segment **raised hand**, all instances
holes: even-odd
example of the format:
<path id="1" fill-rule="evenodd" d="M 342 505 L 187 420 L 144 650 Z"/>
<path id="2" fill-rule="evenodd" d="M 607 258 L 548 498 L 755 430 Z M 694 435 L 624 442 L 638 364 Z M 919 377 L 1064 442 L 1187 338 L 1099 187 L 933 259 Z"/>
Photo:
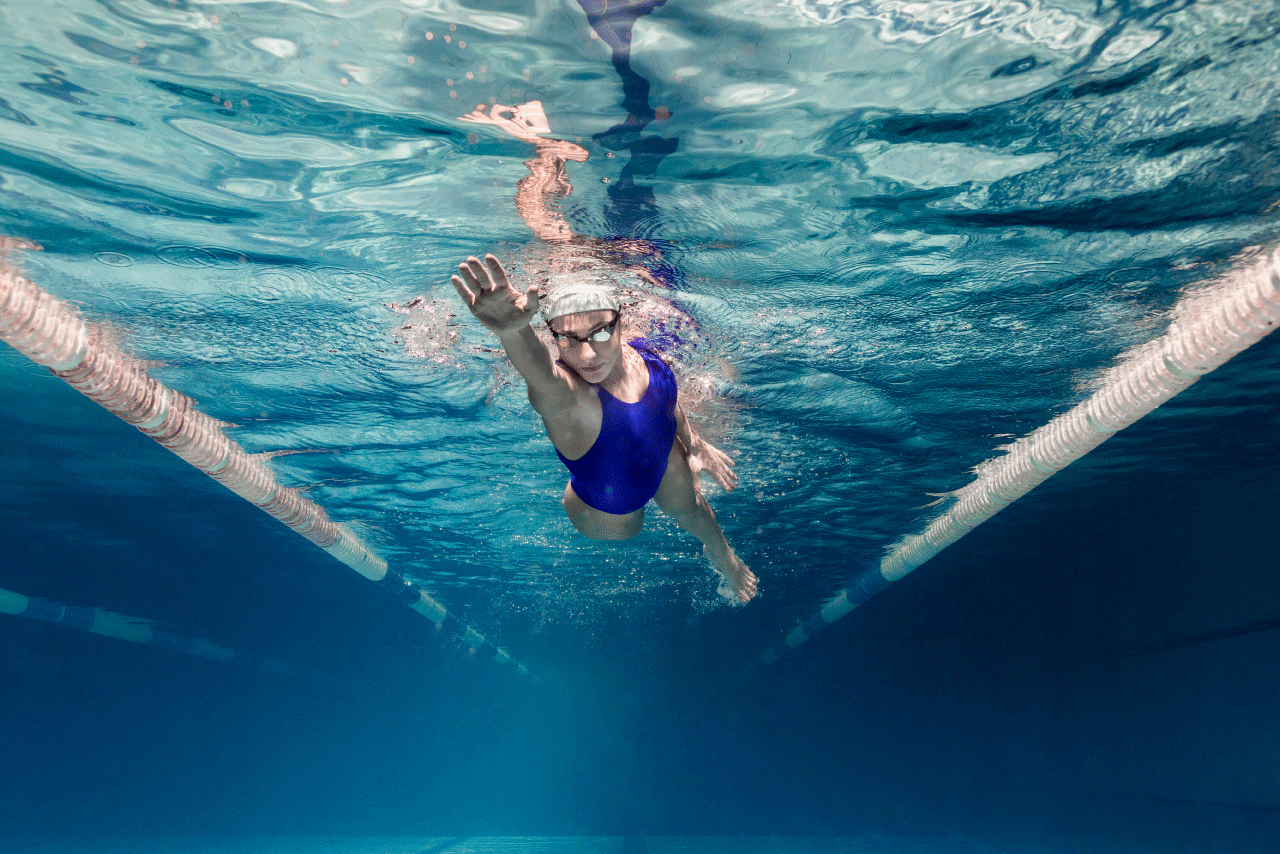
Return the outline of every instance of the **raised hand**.
<path id="1" fill-rule="evenodd" d="M 490 331 L 500 335 L 519 331 L 529 324 L 539 310 L 538 286 L 533 284 L 522 294 L 513 287 L 498 259 L 491 254 L 487 254 L 483 264 L 476 257 L 470 257 L 460 265 L 458 275 L 451 276 L 451 283 L 476 319 Z"/>
<path id="2" fill-rule="evenodd" d="M 581 146 L 564 140 L 543 138 L 550 130 L 540 101 L 533 101 L 513 107 L 495 103 L 486 111 L 486 105 L 477 105 L 476 109 L 466 115 L 459 117 L 460 120 L 479 124 L 491 124 L 518 138 L 536 144 L 540 157 L 585 162 L 589 156 L 589 152 Z"/>
<path id="3" fill-rule="evenodd" d="M 483 124 L 494 124 L 513 136 L 530 141 L 538 141 L 541 134 L 549 133 L 550 131 L 541 102 L 535 100 L 522 105 L 510 106 L 495 104 L 485 113 L 485 105 L 479 105 L 470 113 L 459 118 L 464 121 Z"/>

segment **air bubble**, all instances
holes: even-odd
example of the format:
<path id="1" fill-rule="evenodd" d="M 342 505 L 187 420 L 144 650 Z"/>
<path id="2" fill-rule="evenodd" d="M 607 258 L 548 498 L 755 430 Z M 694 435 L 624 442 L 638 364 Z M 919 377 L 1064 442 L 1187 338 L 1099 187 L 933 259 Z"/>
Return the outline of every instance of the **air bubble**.
<path id="1" fill-rule="evenodd" d="M 425 39 L 430 41 L 434 39 L 434 34 L 430 31 L 429 31 L 425 33 Z"/>

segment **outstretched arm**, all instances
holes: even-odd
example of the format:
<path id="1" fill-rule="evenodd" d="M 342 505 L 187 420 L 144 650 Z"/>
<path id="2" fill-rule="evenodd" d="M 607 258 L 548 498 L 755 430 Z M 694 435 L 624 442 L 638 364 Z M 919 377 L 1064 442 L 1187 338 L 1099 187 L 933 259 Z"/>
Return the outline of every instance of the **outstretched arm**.
<path id="1" fill-rule="evenodd" d="M 737 480 L 733 461 L 728 455 L 705 441 L 694 431 L 682 406 L 676 404 L 677 436 L 685 449 L 689 465 L 694 474 L 696 485 L 699 472 L 706 472 L 727 491 L 732 491 L 736 488 Z"/>
<path id="2" fill-rule="evenodd" d="M 571 226 L 561 213 L 558 202 L 572 192 L 566 169 L 567 160 L 583 161 L 587 160 L 588 152 L 580 146 L 562 140 L 537 140 L 537 157 L 525 162 L 531 174 L 518 182 L 515 201 L 517 210 L 539 239 L 552 243 L 568 243 L 574 238 Z"/>
<path id="3" fill-rule="evenodd" d="M 483 264 L 473 256 L 459 266 L 459 273 L 451 278 L 451 283 L 471 312 L 486 328 L 497 335 L 509 359 L 526 382 L 533 407 L 540 413 L 567 409 L 573 401 L 573 385 L 569 374 L 552 361 L 546 347 L 529 324 L 540 308 L 537 285 L 532 285 L 522 294 L 512 286 L 498 259 L 491 254 L 486 254 Z"/>

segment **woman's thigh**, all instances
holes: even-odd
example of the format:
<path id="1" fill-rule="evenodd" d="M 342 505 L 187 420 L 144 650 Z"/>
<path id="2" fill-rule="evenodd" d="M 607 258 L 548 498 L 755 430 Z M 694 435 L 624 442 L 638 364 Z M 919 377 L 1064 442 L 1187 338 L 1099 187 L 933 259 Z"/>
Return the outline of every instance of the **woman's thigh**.
<path id="1" fill-rule="evenodd" d="M 697 504 L 696 481 L 681 444 L 677 441 L 673 443 L 669 456 L 666 470 L 654 500 L 663 512 L 676 517 L 681 512 L 687 512 L 693 509 Z"/>
<path id="2" fill-rule="evenodd" d="M 589 506 L 575 493 L 570 482 L 566 487 L 563 502 L 567 514 L 576 530 L 585 536 L 599 540 L 624 540 L 635 536 L 641 529 L 644 518 L 644 508 L 642 507 L 628 514 L 611 514 Z"/>

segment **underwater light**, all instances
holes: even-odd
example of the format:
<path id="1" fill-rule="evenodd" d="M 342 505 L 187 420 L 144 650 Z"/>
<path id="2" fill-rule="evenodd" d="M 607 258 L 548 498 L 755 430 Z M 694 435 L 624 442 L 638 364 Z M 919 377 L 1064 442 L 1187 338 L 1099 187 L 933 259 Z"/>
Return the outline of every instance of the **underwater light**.
<path id="1" fill-rule="evenodd" d="M 132 425 L 187 462 L 321 548 L 363 576 L 383 586 L 397 598 L 493 660 L 527 675 L 528 669 L 449 613 L 443 605 L 391 568 L 344 526 L 329 519 L 325 511 L 296 489 L 281 486 L 260 458 L 250 455 L 223 433 L 220 422 L 195 409 L 193 400 L 149 377 L 143 364 L 111 344 L 97 328 L 80 318 L 66 305 L 23 277 L 0 257 L 0 338 L 95 402 Z"/>
<path id="2" fill-rule="evenodd" d="M 752 664 L 771 664 L 891 584 L 913 571 L 1014 501 L 1121 430 L 1134 423 L 1275 330 L 1280 320 L 1280 247 L 1256 263 L 1234 270 L 1212 285 L 1186 294 L 1173 308 L 1171 325 L 1163 336 L 1122 354 L 1104 377 L 1101 387 L 1088 399 L 1007 447 L 1007 453 L 978 465 L 976 479 L 953 494 L 955 499 L 950 509 L 919 532 L 897 540 L 882 559 L 829 599 L 820 610 L 767 650 Z"/>

